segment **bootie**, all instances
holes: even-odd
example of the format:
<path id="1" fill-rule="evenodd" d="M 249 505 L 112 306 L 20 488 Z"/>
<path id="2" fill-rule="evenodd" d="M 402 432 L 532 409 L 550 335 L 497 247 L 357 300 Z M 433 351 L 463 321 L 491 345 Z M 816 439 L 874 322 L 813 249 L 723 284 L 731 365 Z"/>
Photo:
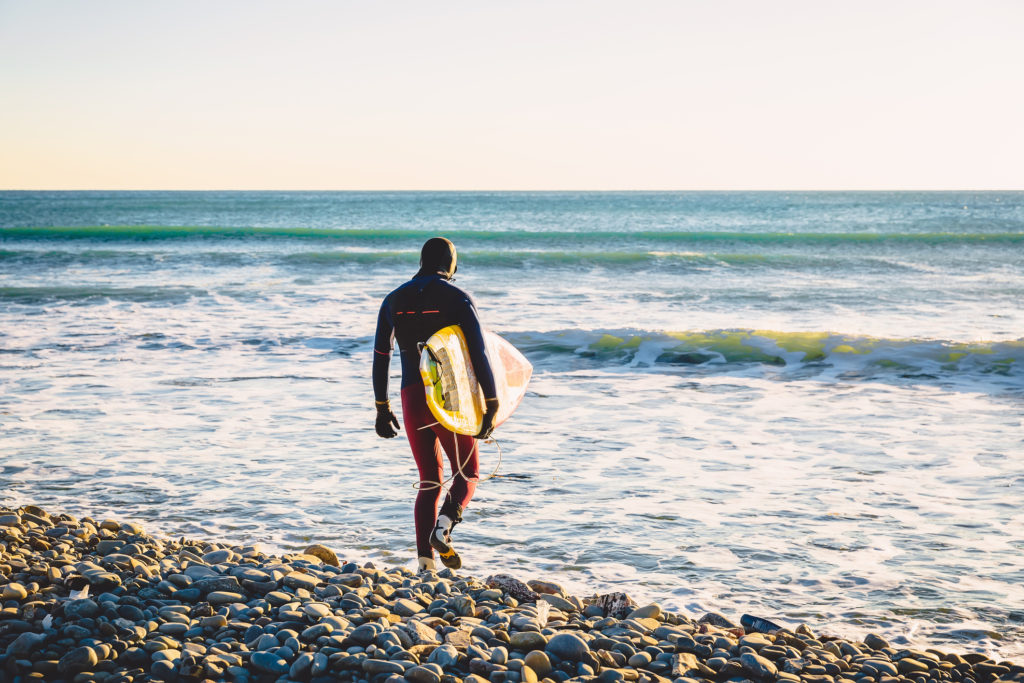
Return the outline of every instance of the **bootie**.
<path id="1" fill-rule="evenodd" d="M 421 557 L 416 558 L 418 559 L 418 572 L 429 571 L 434 571 L 436 568 L 434 559 L 431 557 Z"/>
<path id="2" fill-rule="evenodd" d="M 453 525 L 453 520 L 444 514 L 440 514 L 432 531 L 430 537 L 430 543 L 433 548 L 437 550 L 442 563 L 447 567 L 453 569 L 459 569 L 462 565 L 461 559 L 451 544 L 450 532 Z"/>

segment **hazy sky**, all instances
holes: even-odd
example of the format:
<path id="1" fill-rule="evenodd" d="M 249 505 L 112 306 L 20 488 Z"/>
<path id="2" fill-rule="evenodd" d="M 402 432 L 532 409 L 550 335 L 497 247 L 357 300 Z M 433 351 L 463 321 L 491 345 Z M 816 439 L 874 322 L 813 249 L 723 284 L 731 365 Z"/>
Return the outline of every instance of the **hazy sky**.
<path id="1" fill-rule="evenodd" d="M 920 1 L 600 1 L 406 2 L 373 1 L 189 2 L 0 0 L 0 189 L 1024 189 L 1024 1 Z"/>

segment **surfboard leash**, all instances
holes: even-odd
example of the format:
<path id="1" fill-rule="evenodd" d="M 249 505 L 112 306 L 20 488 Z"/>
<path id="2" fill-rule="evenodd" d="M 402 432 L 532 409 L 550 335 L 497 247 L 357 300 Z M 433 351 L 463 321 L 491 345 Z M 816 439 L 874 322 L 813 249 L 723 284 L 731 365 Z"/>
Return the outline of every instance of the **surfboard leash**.
<path id="1" fill-rule="evenodd" d="M 477 484 L 491 480 L 497 476 L 502 462 L 502 449 L 499 442 L 495 438 L 486 439 L 483 443 L 492 443 L 496 446 L 498 453 L 498 458 L 496 466 L 490 475 L 484 478 L 477 477 L 469 478 L 463 472 L 463 462 L 460 456 L 457 434 L 454 440 L 457 469 L 457 474 L 462 476 L 468 482 L 472 482 Z M 415 490 L 431 490 L 435 488 L 441 488 L 451 483 L 456 478 L 456 472 L 450 477 L 441 482 L 425 481 L 420 480 L 411 485 Z M 422 430 L 441 424 L 437 421 L 417 428 L 417 430 Z M 474 448 L 479 453 L 479 442 L 474 440 Z M 472 456 L 473 451 L 471 450 L 468 457 Z"/>

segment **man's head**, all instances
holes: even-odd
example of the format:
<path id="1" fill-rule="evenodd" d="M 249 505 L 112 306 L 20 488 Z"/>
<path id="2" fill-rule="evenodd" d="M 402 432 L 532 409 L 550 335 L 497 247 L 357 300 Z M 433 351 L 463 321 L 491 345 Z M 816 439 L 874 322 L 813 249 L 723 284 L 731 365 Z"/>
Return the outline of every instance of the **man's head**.
<path id="1" fill-rule="evenodd" d="M 420 267 L 420 273 L 424 274 L 437 273 L 450 280 L 457 270 L 457 256 L 454 244 L 450 241 L 441 237 L 428 239 L 421 250 Z"/>

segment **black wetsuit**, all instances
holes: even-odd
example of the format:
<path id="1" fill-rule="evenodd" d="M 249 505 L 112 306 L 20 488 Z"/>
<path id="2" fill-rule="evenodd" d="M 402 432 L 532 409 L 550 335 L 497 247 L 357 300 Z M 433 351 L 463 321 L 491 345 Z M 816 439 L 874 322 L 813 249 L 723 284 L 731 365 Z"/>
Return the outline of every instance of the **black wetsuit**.
<path id="1" fill-rule="evenodd" d="M 437 274 L 428 274 L 415 277 L 393 291 L 384 299 L 379 312 L 374 346 L 373 385 L 376 401 L 388 400 L 388 377 L 393 338 L 397 341 L 401 357 L 402 371 L 401 388 L 421 383 L 419 368 L 420 351 L 418 346 L 439 330 L 450 325 L 459 325 L 464 335 L 475 374 L 485 398 L 495 397 L 495 383 L 485 349 L 482 331 L 475 305 L 469 295 Z"/>

